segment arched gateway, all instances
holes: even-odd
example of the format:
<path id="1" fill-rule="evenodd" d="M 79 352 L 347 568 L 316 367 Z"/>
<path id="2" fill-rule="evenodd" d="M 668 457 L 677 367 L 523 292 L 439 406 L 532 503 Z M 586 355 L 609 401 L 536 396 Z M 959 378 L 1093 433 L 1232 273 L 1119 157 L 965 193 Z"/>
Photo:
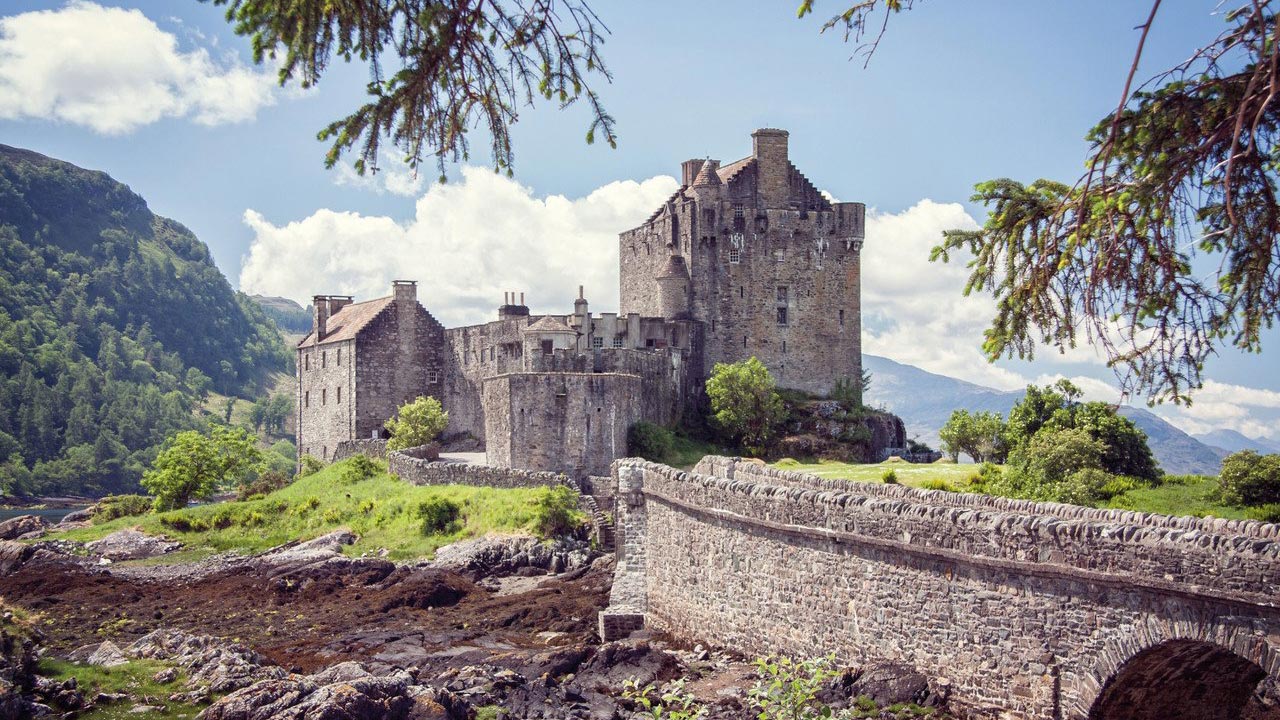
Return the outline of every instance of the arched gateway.
<path id="1" fill-rule="evenodd" d="M 953 704 L 971 717 L 1091 720 L 1199 720 L 1280 718 L 1280 526 L 1256 522 L 1182 518 L 821 479 L 728 458 L 706 458 L 690 473 L 633 459 L 615 462 L 618 565 L 610 607 L 601 617 L 601 635 L 609 639 L 643 626 L 751 653 L 777 651 L 806 656 L 833 652 L 850 660 L 883 659 L 909 663 L 948 690 Z"/>

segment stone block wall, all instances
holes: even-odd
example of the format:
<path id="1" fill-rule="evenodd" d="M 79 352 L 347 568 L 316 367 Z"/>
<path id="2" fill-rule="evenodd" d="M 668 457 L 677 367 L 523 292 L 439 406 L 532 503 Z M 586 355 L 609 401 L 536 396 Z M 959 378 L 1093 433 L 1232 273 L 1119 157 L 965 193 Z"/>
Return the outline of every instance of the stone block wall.
<path id="1" fill-rule="evenodd" d="M 339 442 L 332 456 L 332 461 L 337 462 L 361 453 L 369 458 L 386 459 L 387 455 L 386 445 L 388 441 L 381 439 L 359 439 Z"/>
<path id="2" fill-rule="evenodd" d="M 539 472 L 466 463 L 427 460 L 414 457 L 407 451 L 388 454 L 388 471 L 406 482 L 416 485 L 461 485 L 510 489 L 517 488 L 553 487 L 557 485 L 566 485 L 577 489 L 576 485 L 565 475 L 551 472 Z"/>
<path id="3" fill-rule="evenodd" d="M 642 379 L 637 375 L 604 373 L 512 373 L 483 380 L 482 399 L 485 410 L 486 450 L 489 462 L 500 466 L 567 473 L 576 478 L 607 473 L 614 459 L 626 454 L 628 428 L 643 418 Z"/>
<path id="4" fill-rule="evenodd" d="M 831 651 L 852 662 L 878 658 L 911 664 L 948 689 L 956 704 L 974 717 L 1084 718 L 1118 662 L 1150 644 L 1185 637 L 1238 649 L 1274 677 L 1280 677 L 1280 547 L 1271 530 L 1240 524 L 1241 533 L 1210 532 L 1213 522 L 1183 530 L 1170 521 L 1123 522 L 1122 516 L 1074 517 L 1062 507 L 1002 507 L 1000 503 L 965 502 L 956 494 L 889 486 L 846 484 L 709 457 L 691 474 L 629 458 L 616 464 L 618 565 L 613 611 L 621 627 L 641 613 L 649 625 L 681 636 L 751 653 L 780 652 L 811 657 Z"/>
<path id="5" fill-rule="evenodd" d="M 354 369 L 356 400 L 352 439 L 370 438 L 375 432 L 382 432 L 385 421 L 394 416 L 400 406 L 421 396 L 442 397 L 445 345 L 443 326 L 414 299 L 397 299 L 366 325 L 356 340 L 356 361 Z"/>
<path id="6" fill-rule="evenodd" d="M 355 341 L 339 341 L 298 349 L 296 414 L 299 431 L 299 456 L 309 455 L 329 463 L 340 442 L 357 438 L 355 415 Z"/>
<path id="7" fill-rule="evenodd" d="M 446 434 L 466 433 L 483 440 L 485 436 L 483 406 L 481 400 L 481 384 L 484 378 L 524 370 L 522 330 L 541 316 L 522 315 L 473 326 L 451 328 L 445 331 L 447 351 L 445 355 L 445 373 L 442 404 L 449 413 L 450 419 Z"/>

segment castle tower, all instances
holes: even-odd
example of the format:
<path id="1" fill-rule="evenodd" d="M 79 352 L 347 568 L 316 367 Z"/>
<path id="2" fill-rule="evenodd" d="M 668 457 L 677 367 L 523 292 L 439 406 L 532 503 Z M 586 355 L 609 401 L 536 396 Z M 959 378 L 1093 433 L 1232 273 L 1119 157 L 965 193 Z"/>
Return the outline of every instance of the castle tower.
<path id="1" fill-rule="evenodd" d="M 716 362 L 732 362 L 755 356 L 767 365 L 780 386 L 820 393 L 828 392 L 837 379 L 861 377 L 860 253 L 864 236 L 864 206 L 860 203 L 832 203 L 790 162 L 788 131 L 766 128 L 752 133 L 752 155 L 724 165 L 712 159 L 684 161 L 681 167 L 682 187 L 641 226 L 620 234 L 621 312 L 671 318 L 683 309 L 688 318 L 703 323 L 703 377 Z"/>

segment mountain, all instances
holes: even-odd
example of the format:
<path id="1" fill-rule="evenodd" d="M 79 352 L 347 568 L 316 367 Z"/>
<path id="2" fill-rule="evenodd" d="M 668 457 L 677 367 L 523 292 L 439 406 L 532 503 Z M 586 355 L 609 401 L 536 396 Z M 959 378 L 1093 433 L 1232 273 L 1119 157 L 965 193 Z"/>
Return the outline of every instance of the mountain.
<path id="1" fill-rule="evenodd" d="M 1218 429 L 1207 433 L 1196 435 L 1196 439 L 1208 445 L 1225 450 L 1230 453 L 1245 450 L 1251 450 L 1263 454 L 1280 453 L 1280 442 L 1272 441 L 1265 438 L 1250 438 L 1234 430 L 1226 429 Z"/>
<path id="2" fill-rule="evenodd" d="M 294 301 L 287 298 L 271 296 L 255 295 L 250 295 L 250 297 L 277 326 L 282 332 L 294 334 L 306 334 L 311 330 L 313 320 L 311 307 L 303 307 Z"/>
<path id="3" fill-rule="evenodd" d="M 209 388 L 226 394 L 253 395 L 271 371 L 288 369 L 290 359 L 278 332 L 258 306 L 234 290 L 214 264 L 207 246 L 179 223 L 152 213 L 143 199 L 105 173 L 88 170 L 26 150 L 0 145 L 0 491 L 33 494 L 70 493 L 96 494 L 135 490 L 142 471 L 168 434 L 198 425 L 200 402 Z"/>
<path id="4" fill-rule="evenodd" d="M 1014 404 L 1024 396 L 1023 391 L 1000 391 L 927 371 L 882 357 L 863 354 L 864 368 L 871 373 L 871 385 L 866 397 L 867 403 L 891 411 L 903 419 L 909 436 L 936 448 L 941 444 L 938 433 L 955 409 L 999 412 L 1006 417 Z M 1193 438 L 1147 410 L 1123 406 L 1119 413 L 1131 420 L 1147 434 L 1149 447 L 1162 469 L 1169 474 L 1217 474 L 1221 460 L 1227 453 Z"/>

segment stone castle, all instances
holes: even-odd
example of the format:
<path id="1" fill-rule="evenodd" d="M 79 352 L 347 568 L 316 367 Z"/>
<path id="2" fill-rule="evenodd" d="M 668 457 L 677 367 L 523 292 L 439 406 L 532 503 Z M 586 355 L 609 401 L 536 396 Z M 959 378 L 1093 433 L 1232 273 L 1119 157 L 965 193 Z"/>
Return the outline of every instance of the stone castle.
<path id="1" fill-rule="evenodd" d="M 493 322 L 446 329 L 419 303 L 415 281 L 395 281 L 390 296 L 355 304 L 350 296 L 315 296 L 312 332 L 297 345 L 297 432 L 300 453 L 329 461 L 340 442 L 383 436 L 383 424 L 404 403 L 424 394 L 438 398 L 451 416 L 446 437 L 472 436 L 484 444 L 489 465 L 565 473 L 577 477 L 608 474 L 612 461 L 627 454 L 627 429 L 640 421 L 671 425 L 705 405 L 704 383 L 715 363 L 759 357 L 781 386 L 825 394 L 837 380 L 861 376 L 860 265 L 865 209 L 861 203 L 831 203 L 788 160 L 788 132 L 764 128 L 753 133 L 752 155 L 726 165 L 710 159 L 683 162 L 681 187 L 640 226 L 620 234 L 620 311 L 593 315 L 580 287 L 571 314 L 532 315 L 522 293 L 508 293 Z"/>

